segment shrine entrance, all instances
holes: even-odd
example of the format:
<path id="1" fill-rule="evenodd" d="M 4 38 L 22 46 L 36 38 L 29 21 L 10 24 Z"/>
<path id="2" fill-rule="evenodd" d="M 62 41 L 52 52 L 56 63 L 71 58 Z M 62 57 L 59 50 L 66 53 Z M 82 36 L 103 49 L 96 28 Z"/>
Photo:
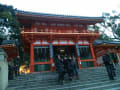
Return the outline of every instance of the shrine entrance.
<path id="1" fill-rule="evenodd" d="M 54 56 L 59 55 L 63 57 L 66 56 L 74 56 L 72 55 L 76 56 L 76 53 L 75 46 L 53 46 L 54 54 Z"/>
<path id="2" fill-rule="evenodd" d="M 54 56 L 60 55 L 62 57 L 60 58 L 64 60 L 64 57 L 66 56 L 70 57 L 69 56 L 71 57 L 74 56 L 75 58 L 75 60 L 78 64 L 77 59 L 76 52 L 75 48 L 76 50 L 75 46 L 54 46 L 53 48 L 54 52 Z"/>

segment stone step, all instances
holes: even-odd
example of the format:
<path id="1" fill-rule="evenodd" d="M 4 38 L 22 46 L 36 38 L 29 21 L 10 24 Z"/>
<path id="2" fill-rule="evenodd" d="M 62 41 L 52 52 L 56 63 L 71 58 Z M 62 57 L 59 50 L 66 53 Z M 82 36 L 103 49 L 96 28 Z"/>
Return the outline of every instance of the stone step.
<path id="1" fill-rule="evenodd" d="M 107 73 L 105 67 L 101 67 L 85 69 L 81 69 L 79 70 L 80 80 L 74 80 L 71 82 L 70 83 L 67 79 L 64 81 L 64 85 L 59 85 L 57 81 L 57 74 L 56 72 L 52 72 L 34 73 L 33 74 L 31 73 L 27 75 L 23 75 L 19 76 L 16 80 L 10 80 L 9 82 L 9 86 L 7 90 L 49 90 L 47 89 L 52 90 L 74 90 L 72 89 L 77 90 L 81 89 L 88 90 L 103 90 L 104 88 L 109 89 L 113 88 L 112 87 L 116 88 L 120 85 L 118 84 L 120 80 L 119 80 L 120 78 L 118 76 L 120 73 L 119 69 L 120 67 L 120 66 L 116 68 L 117 75 L 116 80 L 115 80 L 111 82 L 108 78 Z"/>
<path id="2" fill-rule="evenodd" d="M 108 90 L 111 89 L 111 90 L 114 90 L 115 89 L 115 90 L 120 90 L 120 83 L 119 82 L 116 82 L 114 81 L 114 82 L 110 82 L 109 84 L 101 85 L 100 86 L 88 87 L 80 90 Z M 113 88 L 115 88 L 113 89 Z M 119 88 L 119 89 L 118 89 Z"/>
<path id="3" fill-rule="evenodd" d="M 111 84 L 111 81 L 107 80 L 103 80 L 105 81 L 94 82 L 86 83 L 86 81 L 83 85 L 81 81 L 81 84 L 80 82 L 76 83 L 68 83 L 64 85 L 56 85 L 50 86 L 52 85 L 48 86 L 40 87 L 42 86 L 38 87 L 33 87 L 19 88 L 15 89 L 18 90 L 27 90 L 25 89 L 30 90 L 49 90 L 47 89 L 52 90 L 63 90 L 61 89 L 66 90 L 71 90 L 75 89 L 73 90 L 78 89 L 88 88 L 88 87 L 92 89 L 90 90 L 95 89 L 97 90 L 98 88 L 96 87 L 107 85 L 107 87 L 112 85 L 113 84 L 115 85 L 119 83 L 120 81 L 120 80 L 117 80 L 113 82 L 115 83 L 112 82 Z"/>
<path id="4" fill-rule="evenodd" d="M 16 80 L 20 80 L 24 78 L 24 79 L 27 78 L 34 78 L 32 79 L 40 77 L 38 78 L 41 78 L 46 77 L 44 78 L 48 77 L 51 77 L 55 75 L 57 75 L 57 73 L 55 73 L 52 75 L 47 74 L 49 75 L 45 74 L 47 75 L 40 75 L 40 74 L 36 76 L 34 74 L 30 76 L 28 75 L 30 74 L 26 75 L 22 75 L 18 77 L 17 78 Z M 106 70 L 104 71 L 100 72 L 102 71 L 98 72 L 92 72 L 94 71 L 91 72 L 79 72 L 80 75 L 85 75 L 87 73 L 87 75 L 96 74 L 100 74 L 98 73 L 105 74 L 103 73 L 107 74 Z M 117 73 L 119 73 L 118 69 L 116 72 Z M 14 81 L 15 80 L 10 80 L 10 81 Z"/>
<path id="5" fill-rule="evenodd" d="M 41 75 L 48 75 L 46 74 L 52 75 L 57 72 L 54 72 L 56 71 L 52 72 L 41 72 L 28 74 L 28 76 L 35 75 L 33 76 L 38 75 L 38 76 Z M 81 69 L 78 71 L 83 72 L 81 71 L 85 72 L 83 71 L 91 72 L 91 70 L 94 71 L 99 71 L 99 67 L 98 69 L 97 67 L 98 70 L 95 69 L 97 68 L 90 69 L 91 68 L 87 69 Z M 104 69 L 105 68 L 100 68 L 100 69 Z M 104 70 L 102 70 L 102 71 L 103 71 Z"/>
<path id="6" fill-rule="evenodd" d="M 91 69 L 85 69 L 84 71 L 82 70 L 83 71 L 79 70 L 79 72 L 80 74 L 85 73 L 86 73 L 90 74 L 94 72 L 95 73 L 106 72 L 106 69 L 104 68 L 100 68 L 102 69 L 96 68 L 99 70 Z M 43 73 L 45 72 L 41 73 L 28 74 L 27 77 L 30 77 L 35 76 L 33 77 L 39 76 L 37 77 L 41 76 L 45 76 L 43 75 L 47 76 L 56 74 L 56 72 L 49 72 L 45 73 L 47 72 Z M 22 77 L 18 77 L 18 79 L 24 78 L 25 75 L 20 76 Z M 119 70 L 119 69 L 118 68 L 118 70 Z M 91 72 L 91 70 L 92 70 L 92 71 Z"/>
<path id="7" fill-rule="evenodd" d="M 98 86 L 103 86 L 104 88 L 104 85 L 112 86 L 110 85 L 113 84 L 113 82 L 112 82 L 108 80 L 104 81 L 94 82 L 90 83 L 80 84 L 73 85 L 69 87 L 70 86 L 66 86 L 58 88 L 59 87 L 55 88 L 50 89 L 52 88 L 49 87 L 49 90 L 60 90 L 62 89 L 67 90 L 65 89 L 70 90 L 71 90 L 75 89 L 73 90 L 78 89 L 76 90 L 81 89 L 79 90 L 87 88 L 86 90 L 91 88 L 91 90 L 93 90 L 94 87 L 96 90 L 97 90 L 101 87 Z M 117 81 L 114 81 L 114 85 L 119 83 L 120 80 L 115 80 Z"/>
<path id="8" fill-rule="evenodd" d="M 112 86 L 112 88 L 109 88 L 109 87 L 105 90 L 120 90 L 120 85 L 118 86 Z"/>
<path id="9" fill-rule="evenodd" d="M 44 74 L 40 73 L 28 74 L 27 77 L 37 77 L 38 75 L 38 77 L 46 75 L 44 76 L 50 76 L 56 74 L 56 72 L 48 72 L 50 73 L 46 72 L 48 73 L 42 73 Z M 99 69 L 96 71 L 90 71 L 93 69 L 88 69 L 83 71 L 79 70 L 79 72 L 80 74 L 85 73 L 86 73 L 90 74 L 94 72 L 95 73 L 106 72 L 106 69 L 101 68 L 99 71 Z M 20 79 L 24 78 L 25 75 L 20 75 L 22 76 L 17 78 Z M 52 74 L 51 75 L 51 73 L 52 73 Z"/>
<path id="10" fill-rule="evenodd" d="M 53 76 L 50 78 L 51 77 L 44 79 L 38 79 L 40 78 L 36 79 L 26 79 L 28 80 L 25 79 L 21 80 L 17 80 L 15 81 L 15 80 L 11 82 L 9 82 L 10 85 L 14 84 L 14 81 L 16 85 L 17 83 L 19 86 L 19 83 L 24 83 L 33 82 L 37 82 L 37 81 L 41 82 L 39 81 L 43 82 L 47 80 L 47 81 L 52 80 L 56 80 L 57 78 L 57 76 Z M 87 75 L 81 75 L 80 73 L 80 78 L 83 78 L 81 79 L 86 80 L 86 76 L 88 78 L 94 78 L 102 76 L 103 77 L 108 75 L 106 74 L 101 74 L 95 75 L 93 74 L 89 75 L 85 74 Z M 117 73 L 118 76 L 120 73 Z"/>
<path id="11" fill-rule="evenodd" d="M 48 77 L 44 76 L 40 78 L 41 77 L 29 78 L 28 78 L 26 74 L 25 78 L 18 80 L 13 80 L 8 82 L 12 84 L 13 83 L 14 85 L 14 82 L 18 83 L 16 82 L 20 83 L 32 81 L 37 81 L 38 80 L 42 81 L 52 79 L 56 79 L 58 75 L 56 74 L 57 75 L 53 75 Z M 103 76 L 107 75 L 107 71 L 106 73 L 99 73 L 95 74 L 95 73 L 90 74 L 86 73 L 82 74 L 79 74 L 81 78 L 85 78 L 88 77 L 86 78 L 93 77 Z M 119 76 L 120 72 L 117 72 L 117 76 L 118 74 Z"/>
<path id="12" fill-rule="evenodd" d="M 29 89 L 34 88 L 36 88 L 41 87 L 39 88 L 44 89 L 46 86 L 50 88 L 51 86 L 51 88 L 55 87 L 59 88 L 57 87 L 60 86 L 60 87 L 62 86 L 57 84 L 57 82 L 52 81 L 54 82 L 45 83 L 39 84 L 41 83 L 35 83 L 32 85 L 27 84 L 20 86 L 15 86 L 13 87 L 17 90 L 19 89 L 23 90 L 31 88 Z M 107 78 L 103 77 L 105 78 L 95 79 L 92 78 L 85 81 L 83 80 L 84 81 L 80 80 L 74 80 L 71 82 L 66 82 L 68 81 L 64 82 L 64 86 L 67 85 L 68 87 L 68 85 L 72 86 L 77 85 L 75 84 L 82 85 L 92 83 L 102 82 L 107 81 L 108 81 L 110 80 L 106 77 Z M 118 78 L 118 77 L 117 76 L 117 78 Z"/>
<path id="13" fill-rule="evenodd" d="M 56 80 L 58 76 L 56 76 L 58 75 L 54 76 L 44 79 L 45 78 L 41 79 L 37 78 L 39 79 L 31 79 L 25 80 L 27 79 L 17 80 L 15 82 L 15 80 L 11 82 L 8 83 L 13 84 L 15 83 L 13 82 L 20 83 L 32 82 L 41 81 L 42 82 L 48 80 L 46 81 L 51 80 Z M 84 75 L 81 75 L 80 73 L 80 78 L 84 79 L 90 78 L 94 78 L 102 76 L 103 77 L 108 75 L 106 74 L 99 74 L 95 75 L 97 74 L 87 75 L 88 74 Z M 65 79 L 67 76 L 66 74 Z M 87 77 L 88 78 L 86 78 L 86 77 Z"/>
<path id="14" fill-rule="evenodd" d="M 33 86 L 37 85 L 44 85 L 42 84 L 50 85 L 52 82 L 52 84 L 56 84 L 57 83 L 57 79 L 50 79 L 52 80 L 40 81 L 39 80 L 34 82 L 35 81 L 31 82 L 27 82 L 23 83 L 18 84 L 20 83 L 9 84 L 9 87 L 12 87 L 17 86 L 15 87 L 20 86 L 29 85 Z M 108 81 L 108 77 L 106 76 L 102 77 L 97 77 L 93 79 L 94 78 L 87 78 L 86 80 L 82 78 L 79 80 L 76 81 L 84 82 L 87 81 L 91 81 L 91 82 L 95 80 L 107 79 Z M 71 81 L 73 82 L 77 80 L 75 80 Z M 67 81 L 69 80 L 65 80 L 63 81 Z M 40 84 L 38 84 L 38 83 L 39 83 Z"/>

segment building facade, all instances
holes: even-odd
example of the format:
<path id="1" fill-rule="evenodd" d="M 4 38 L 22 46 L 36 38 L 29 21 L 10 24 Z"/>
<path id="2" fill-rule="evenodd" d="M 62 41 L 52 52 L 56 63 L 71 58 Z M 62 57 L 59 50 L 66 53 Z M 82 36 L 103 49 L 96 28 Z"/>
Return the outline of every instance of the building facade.
<path id="1" fill-rule="evenodd" d="M 100 36 L 99 32 L 95 31 L 90 31 L 86 28 L 88 28 L 88 25 L 93 25 L 99 22 L 102 22 L 103 19 L 99 17 L 89 17 L 71 16 L 59 15 L 49 14 L 37 13 L 22 11 L 16 11 L 16 14 L 18 19 L 20 23 L 21 29 L 21 34 L 25 52 L 31 53 L 30 54 L 30 72 L 48 71 L 52 71 L 55 70 L 54 63 L 54 57 L 59 54 L 61 57 L 68 56 L 73 56 L 73 54 L 76 58 L 76 63 L 77 61 L 78 65 L 79 68 L 94 67 L 96 66 L 96 58 L 94 50 L 92 43 Z"/>

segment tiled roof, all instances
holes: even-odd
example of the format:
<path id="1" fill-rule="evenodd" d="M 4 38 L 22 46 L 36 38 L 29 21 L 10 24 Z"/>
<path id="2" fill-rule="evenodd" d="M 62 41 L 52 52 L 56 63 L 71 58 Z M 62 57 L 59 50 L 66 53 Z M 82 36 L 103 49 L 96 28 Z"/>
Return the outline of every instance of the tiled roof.
<path id="1" fill-rule="evenodd" d="M 101 40 L 95 40 L 93 43 L 93 45 L 98 45 L 107 44 L 111 45 L 109 44 L 116 45 L 120 45 L 120 41 L 113 41 Z"/>
<path id="2" fill-rule="evenodd" d="M 103 17 L 91 17 L 83 16 L 79 16 L 65 15 L 60 15 L 54 14 L 42 13 L 32 12 L 26 11 L 16 10 L 16 13 L 24 14 L 33 15 L 41 16 L 45 16 L 52 17 L 50 16 L 54 17 L 58 17 L 67 18 L 78 19 L 76 18 L 83 19 L 103 19 Z"/>
<path id="3" fill-rule="evenodd" d="M 19 43 L 17 41 L 13 40 L 3 40 L 1 43 L 1 45 L 11 45 L 11 44 L 15 45 L 19 45 Z"/>

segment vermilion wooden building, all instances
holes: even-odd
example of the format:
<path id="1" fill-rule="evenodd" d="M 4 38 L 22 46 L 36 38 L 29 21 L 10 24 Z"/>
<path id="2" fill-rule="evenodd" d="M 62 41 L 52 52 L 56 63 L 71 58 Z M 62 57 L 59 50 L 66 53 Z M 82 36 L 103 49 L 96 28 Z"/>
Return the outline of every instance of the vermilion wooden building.
<path id="1" fill-rule="evenodd" d="M 102 21 L 103 19 L 99 17 L 90 17 L 70 16 L 61 15 L 49 14 L 37 13 L 22 11 L 17 11 L 16 14 L 21 26 L 21 33 L 22 39 L 24 46 L 26 52 L 30 53 L 30 70 L 31 72 L 46 71 L 53 71 L 54 69 L 54 56 L 58 54 L 59 54 L 63 57 L 65 56 L 63 55 L 72 56 L 72 55 L 76 56 L 76 62 L 78 62 L 79 69 L 80 68 L 88 67 L 92 67 L 96 66 L 96 59 L 95 54 L 92 43 L 95 40 L 100 36 L 99 32 L 96 32 L 90 31 L 87 29 L 88 25 L 93 25 L 97 23 Z"/>
<path id="2" fill-rule="evenodd" d="M 95 40 L 93 43 L 94 50 L 97 61 L 97 66 L 103 65 L 103 62 L 102 57 L 106 52 L 108 49 L 110 51 L 111 59 L 115 62 L 116 60 L 119 64 L 120 60 L 120 41 L 115 41 L 117 40 L 113 41 L 101 40 Z"/>
<path id="3" fill-rule="evenodd" d="M 19 46 L 15 45 L 18 43 L 14 40 L 3 40 L 0 44 L 0 48 L 3 48 L 7 55 L 7 61 L 9 62 L 16 58 L 17 58 L 18 54 L 18 48 L 17 47 Z"/>

